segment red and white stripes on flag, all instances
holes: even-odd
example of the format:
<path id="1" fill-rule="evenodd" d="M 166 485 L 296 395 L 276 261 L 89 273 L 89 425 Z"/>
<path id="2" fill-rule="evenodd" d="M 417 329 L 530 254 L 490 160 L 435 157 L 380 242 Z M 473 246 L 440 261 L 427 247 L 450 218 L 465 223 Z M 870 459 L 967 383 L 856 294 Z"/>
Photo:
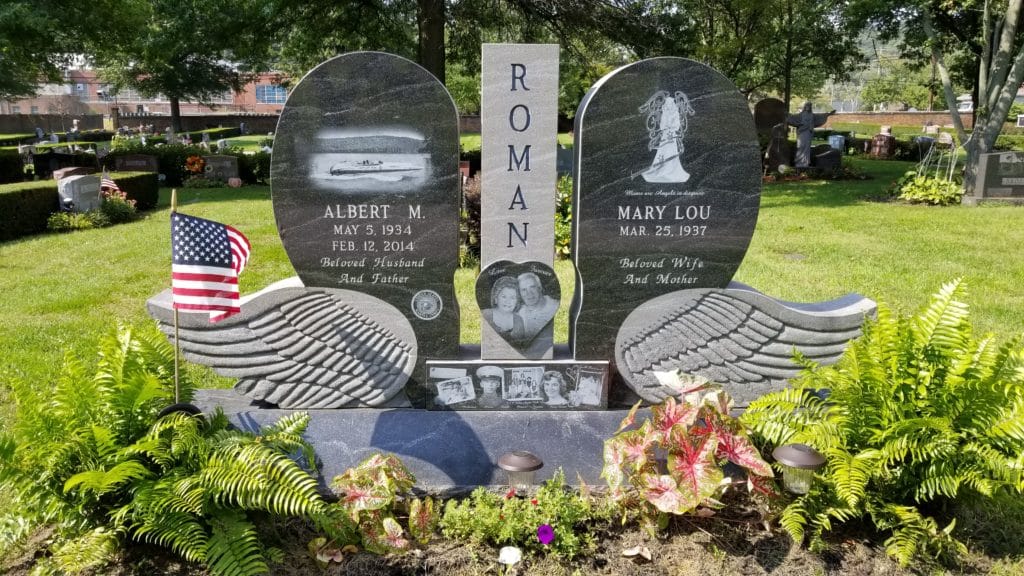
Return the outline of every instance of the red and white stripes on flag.
<path id="1" fill-rule="evenodd" d="M 115 191 L 120 192 L 121 190 L 114 180 L 110 177 L 108 173 L 105 168 L 101 175 L 100 186 L 101 190 L 103 189 L 107 189 L 111 191 Z"/>
<path id="2" fill-rule="evenodd" d="M 251 246 L 247 238 L 235 228 L 212 221 L 174 212 L 172 216 L 172 292 L 173 308 L 180 310 L 209 312 L 211 322 L 216 322 L 239 312 L 238 276 L 244 268 L 250 256 Z"/>

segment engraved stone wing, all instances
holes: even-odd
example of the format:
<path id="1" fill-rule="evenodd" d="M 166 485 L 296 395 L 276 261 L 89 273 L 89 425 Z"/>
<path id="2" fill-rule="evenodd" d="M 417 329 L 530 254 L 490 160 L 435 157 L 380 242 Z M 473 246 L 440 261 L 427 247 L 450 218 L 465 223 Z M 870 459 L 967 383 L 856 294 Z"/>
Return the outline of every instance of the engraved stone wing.
<path id="1" fill-rule="evenodd" d="M 261 292 L 242 306 L 242 312 L 212 325 L 204 314 L 179 314 L 179 340 L 184 356 L 191 361 L 212 367 L 220 375 L 239 378 L 235 388 L 249 397 L 288 409 L 311 409 L 401 405 L 405 395 L 399 396 L 416 362 L 415 341 L 401 338 L 370 317 L 372 307 L 363 306 L 358 310 L 341 299 L 338 292 L 324 289 L 285 288 Z M 148 301 L 150 313 L 160 321 L 160 327 L 173 342 L 174 333 L 169 290 Z"/>
<path id="2" fill-rule="evenodd" d="M 658 402 L 674 392 L 658 383 L 653 372 L 678 370 L 688 374 L 698 374 L 722 385 L 741 407 L 768 391 L 781 389 L 801 368 L 791 360 L 796 349 L 814 363 L 829 364 L 838 360 L 850 340 L 860 335 L 864 316 L 874 312 L 874 302 L 855 295 L 825 303 L 810 305 L 785 303 L 738 284 L 723 290 L 687 290 L 657 298 L 642 305 L 625 321 L 616 341 L 616 359 L 619 372 L 638 395 L 651 402 Z"/>

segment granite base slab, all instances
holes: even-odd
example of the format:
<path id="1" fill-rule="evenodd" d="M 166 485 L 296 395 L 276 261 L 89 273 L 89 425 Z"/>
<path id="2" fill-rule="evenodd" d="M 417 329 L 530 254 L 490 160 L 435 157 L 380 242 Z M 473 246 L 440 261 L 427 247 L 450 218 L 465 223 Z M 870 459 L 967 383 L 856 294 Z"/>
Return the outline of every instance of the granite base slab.
<path id="1" fill-rule="evenodd" d="M 433 492 L 461 491 L 478 486 L 498 486 L 508 481 L 495 463 L 501 455 L 512 450 L 530 450 L 544 461 L 544 467 L 537 472 L 537 483 L 549 478 L 561 467 L 569 484 L 577 484 L 579 477 L 589 484 L 603 484 L 600 474 L 602 466 L 603 442 L 614 434 L 628 410 L 527 412 L 519 411 L 457 412 L 407 409 L 348 409 L 344 410 L 309 410 L 312 418 L 305 436 L 316 451 L 321 482 L 325 487 L 332 478 L 376 452 L 389 452 L 397 455 L 416 477 L 416 487 Z M 231 390 L 199 390 L 193 402 L 204 412 L 211 412 L 219 405 L 233 424 L 244 430 L 255 431 L 294 411 L 261 408 L 250 399 Z"/>

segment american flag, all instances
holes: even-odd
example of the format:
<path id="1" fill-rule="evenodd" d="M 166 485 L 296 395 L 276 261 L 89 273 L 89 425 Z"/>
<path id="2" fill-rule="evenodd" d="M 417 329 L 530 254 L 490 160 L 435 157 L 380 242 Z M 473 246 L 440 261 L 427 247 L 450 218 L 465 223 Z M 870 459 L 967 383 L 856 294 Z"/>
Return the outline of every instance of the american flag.
<path id="1" fill-rule="evenodd" d="M 244 268 L 250 256 L 251 246 L 247 238 L 235 228 L 216 222 L 174 212 L 172 216 L 172 293 L 173 309 L 210 312 L 210 322 L 216 322 L 240 311 L 239 305 L 238 276 Z"/>
<path id="2" fill-rule="evenodd" d="M 107 189 L 113 192 L 120 192 L 121 190 L 114 180 L 110 177 L 108 172 L 104 169 L 101 177 L 100 184 L 100 189 Z"/>

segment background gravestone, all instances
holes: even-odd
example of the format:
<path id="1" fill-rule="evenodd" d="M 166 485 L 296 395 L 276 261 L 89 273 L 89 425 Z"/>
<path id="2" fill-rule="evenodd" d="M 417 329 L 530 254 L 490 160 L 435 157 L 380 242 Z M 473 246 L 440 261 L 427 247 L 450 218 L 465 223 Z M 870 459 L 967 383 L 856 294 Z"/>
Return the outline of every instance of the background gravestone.
<path id="1" fill-rule="evenodd" d="M 71 167 L 67 168 L 63 168 L 53 171 L 53 178 L 58 181 L 59 181 L 70 176 L 82 175 L 86 175 L 95 173 L 95 169 L 88 167 Z"/>
<path id="2" fill-rule="evenodd" d="M 966 198 L 968 203 L 982 199 L 995 199 L 1014 202 L 1024 203 L 1024 153 L 1016 152 L 985 153 L 980 156 L 979 167 L 973 197 Z"/>
<path id="3" fill-rule="evenodd" d="M 406 59 L 384 53 L 366 52 L 343 55 L 326 61 L 307 74 L 289 96 L 278 125 L 271 167 L 274 211 L 283 244 L 304 286 L 346 289 L 371 295 L 403 312 L 417 338 L 420 363 L 427 358 L 456 358 L 459 344 L 459 314 L 452 281 L 458 262 L 459 168 L 458 119 L 454 103 L 442 84 L 422 67 Z M 412 381 L 405 391 L 415 406 L 425 406 L 425 393 L 419 381 Z"/>
<path id="4" fill-rule="evenodd" d="M 237 157 L 226 155 L 208 155 L 203 157 L 206 163 L 207 177 L 213 179 L 227 181 L 232 178 L 238 178 L 239 174 Z"/>
<path id="5" fill-rule="evenodd" d="M 58 180 L 58 190 L 61 200 L 62 206 L 68 206 L 67 202 L 71 202 L 75 212 L 83 212 L 99 208 L 101 201 L 100 180 L 98 176 L 92 175 L 72 175 Z"/>
<path id="6" fill-rule="evenodd" d="M 746 101 L 727 78 L 703 64 L 682 58 L 654 58 L 620 68 L 597 83 L 583 99 L 576 117 L 576 167 L 572 253 L 577 269 L 577 288 L 570 319 L 570 345 L 577 360 L 613 358 L 617 331 L 630 313 L 644 302 L 664 294 L 685 289 L 727 287 L 746 251 L 757 220 L 761 181 L 759 154 L 754 127 Z"/>
<path id="7" fill-rule="evenodd" d="M 779 124 L 784 124 L 786 120 L 787 114 L 785 103 L 781 100 L 774 98 L 766 98 L 756 103 L 754 107 L 754 121 L 758 136 L 763 139 L 770 138 L 773 127 Z"/>
<path id="8" fill-rule="evenodd" d="M 132 171 L 159 172 L 159 165 L 158 160 L 155 156 L 140 154 L 133 154 L 131 155 L 117 156 L 114 158 L 115 170 L 120 171 Z"/>

